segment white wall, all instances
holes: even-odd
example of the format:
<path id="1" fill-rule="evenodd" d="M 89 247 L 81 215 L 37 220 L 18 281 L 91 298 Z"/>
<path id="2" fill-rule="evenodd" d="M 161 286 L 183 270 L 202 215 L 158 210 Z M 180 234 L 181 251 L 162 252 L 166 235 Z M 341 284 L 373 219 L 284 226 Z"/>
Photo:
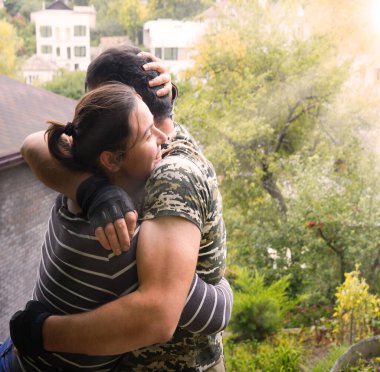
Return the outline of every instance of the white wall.
<path id="1" fill-rule="evenodd" d="M 31 18 L 36 26 L 36 54 L 50 60 L 55 62 L 58 66 L 71 70 L 79 69 L 80 70 L 86 70 L 90 61 L 90 28 L 95 27 L 95 18 L 96 14 L 94 9 L 89 7 L 74 7 L 74 10 L 61 10 L 47 9 L 31 13 Z M 85 26 L 85 36 L 74 36 L 74 26 Z M 51 35 L 47 37 L 41 36 L 41 26 L 46 26 L 51 28 Z M 51 48 L 51 51 L 44 52 L 43 48 Z M 75 55 L 82 51 L 85 55 Z"/>
<path id="2" fill-rule="evenodd" d="M 144 44 L 152 54 L 158 55 L 161 59 L 165 60 L 171 73 L 177 74 L 187 68 L 192 66 L 194 62 L 193 58 L 194 52 L 194 48 L 201 39 L 206 29 L 206 23 L 198 21 L 182 21 L 167 19 L 161 19 L 153 21 L 149 21 L 144 24 L 144 29 L 143 40 Z M 161 55 L 158 54 L 161 50 Z"/>

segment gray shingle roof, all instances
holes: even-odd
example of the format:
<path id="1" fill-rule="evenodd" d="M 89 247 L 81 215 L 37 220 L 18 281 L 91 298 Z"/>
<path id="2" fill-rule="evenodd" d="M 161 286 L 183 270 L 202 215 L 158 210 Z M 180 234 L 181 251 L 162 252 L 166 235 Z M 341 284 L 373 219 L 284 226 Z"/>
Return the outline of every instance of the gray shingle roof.
<path id="1" fill-rule="evenodd" d="M 29 85 L 23 83 L 0 74 L 0 158 L 17 153 L 25 137 L 34 132 L 47 129 L 46 121 L 49 119 L 54 119 L 65 123 L 73 118 L 76 101 L 42 89 Z"/>
<path id="2" fill-rule="evenodd" d="M 52 4 L 47 7 L 47 9 L 62 10 L 71 10 L 71 8 L 67 6 L 64 2 L 58 0 L 58 1 L 53 2 Z"/>

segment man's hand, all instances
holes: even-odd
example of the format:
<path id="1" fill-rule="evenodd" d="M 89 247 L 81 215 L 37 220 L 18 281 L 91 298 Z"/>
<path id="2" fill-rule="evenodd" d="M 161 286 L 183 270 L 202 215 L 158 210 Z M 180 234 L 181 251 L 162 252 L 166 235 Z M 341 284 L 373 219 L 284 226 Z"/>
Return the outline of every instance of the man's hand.
<path id="1" fill-rule="evenodd" d="M 20 354 L 31 356 L 38 355 L 44 352 L 43 345 L 42 329 L 44 321 L 51 315 L 44 306 L 44 305 L 37 301 L 32 300 L 27 303 L 25 310 L 16 312 L 12 317 L 10 321 L 10 333 L 13 343 Z"/>
<path id="2" fill-rule="evenodd" d="M 101 245 L 106 249 L 113 251 L 118 256 L 121 252 L 129 249 L 131 240 L 136 226 L 137 218 L 137 213 L 134 209 L 133 203 L 125 191 L 118 187 L 110 184 L 105 177 L 95 175 L 87 179 L 79 186 L 76 197 L 78 203 L 89 220 Z"/>
<path id="3" fill-rule="evenodd" d="M 153 62 L 150 62 L 142 66 L 146 70 L 152 70 L 156 71 L 160 73 L 160 75 L 149 81 L 149 86 L 152 87 L 163 85 L 165 86 L 157 91 L 157 95 L 161 97 L 172 93 L 172 88 L 171 77 L 167 67 L 163 62 L 163 61 L 152 54 L 147 52 L 140 52 L 139 55 L 146 58 L 150 58 Z"/>

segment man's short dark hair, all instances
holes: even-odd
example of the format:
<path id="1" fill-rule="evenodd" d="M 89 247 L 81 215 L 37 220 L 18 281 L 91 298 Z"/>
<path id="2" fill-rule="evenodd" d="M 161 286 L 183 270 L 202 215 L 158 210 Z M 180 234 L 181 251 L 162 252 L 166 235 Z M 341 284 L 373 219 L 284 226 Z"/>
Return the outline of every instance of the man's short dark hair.
<path id="1" fill-rule="evenodd" d="M 147 105 L 154 116 L 158 120 L 170 117 L 172 110 L 172 104 L 169 95 L 162 97 L 157 96 L 156 91 L 163 86 L 149 88 L 148 81 L 159 75 L 157 71 L 145 71 L 142 66 L 152 60 L 136 55 L 141 51 L 139 48 L 131 46 L 125 46 L 121 47 L 108 49 L 99 55 L 96 59 L 92 61 L 87 70 L 86 81 L 86 89 L 93 89 L 100 85 L 113 81 L 121 82 L 129 86 L 133 87 Z"/>

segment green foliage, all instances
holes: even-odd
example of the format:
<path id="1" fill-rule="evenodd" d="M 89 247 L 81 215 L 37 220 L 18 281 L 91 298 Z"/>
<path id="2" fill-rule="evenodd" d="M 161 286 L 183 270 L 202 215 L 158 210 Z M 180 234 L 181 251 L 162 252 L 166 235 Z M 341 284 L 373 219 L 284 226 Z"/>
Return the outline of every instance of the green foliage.
<path id="1" fill-rule="evenodd" d="M 91 36 L 93 43 L 98 43 L 101 36 L 107 36 L 128 35 L 131 41 L 138 44 L 142 42 L 141 37 L 143 24 L 146 19 L 146 5 L 138 0 L 114 0 L 106 2 L 99 0 L 90 0 L 89 2 L 94 6 L 97 11 L 97 25 L 96 29 Z"/>
<path id="2" fill-rule="evenodd" d="M 378 371 L 380 367 L 380 357 L 375 357 L 368 360 L 361 358 L 360 358 L 352 365 L 351 365 L 344 369 L 344 372 L 371 372 Z"/>
<path id="3" fill-rule="evenodd" d="M 252 275 L 246 269 L 232 268 L 233 284 L 235 288 L 234 295 L 234 307 L 230 327 L 233 332 L 236 339 L 243 340 L 251 339 L 262 340 L 278 331 L 282 325 L 286 312 L 295 306 L 295 301 L 290 301 L 287 296 L 287 289 L 289 285 L 289 277 L 284 277 L 266 287 L 264 277 L 257 272 Z"/>
<path id="4" fill-rule="evenodd" d="M 180 19 L 191 17 L 198 14 L 211 5 L 214 2 L 211 0 L 148 0 L 148 9 L 149 19 L 165 18 Z"/>
<path id="5" fill-rule="evenodd" d="M 309 365 L 311 366 L 306 370 L 308 370 L 312 372 L 323 372 L 330 371 L 337 359 L 343 355 L 347 350 L 347 346 L 332 346 L 328 351 L 327 355 L 317 359 L 313 361 L 313 365 Z"/>
<path id="6" fill-rule="evenodd" d="M 85 72 L 81 71 L 72 71 L 60 70 L 59 74 L 51 81 L 48 82 L 43 85 L 44 88 L 53 92 L 76 100 L 80 98 L 84 93 L 84 88 Z"/>
<path id="7" fill-rule="evenodd" d="M 350 273 L 347 273 L 345 282 L 337 288 L 336 296 L 337 300 L 334 316 L 337 320 L 335 330 L 339 344 L 347 343 L 351 344 L 368 337 L 373 334 L 373 326 L 378 325 L 380 313 L 380 299 L 369 293 L 369 287 L 364 278 L 360 278 L 358 267 L 356 270 Z"/>
<path id="8" fill-rule="evenodd" d="M 208 36 L 200 47 L 195 68 L 188 73 L 192 83 L 182 83 L 184 88 L 177 106 L 176 120 L 188 124 L 191 132 L 204 146 L 206 154 L 216 167 L 224 200 L 224 214 L 229 236 L 229 261 L 251 269 L 264 270 L 268 283 L 290 274 L 289 293 L 296 298 L 302 292 L 305 304 L 326 304 L 333 301 L 336 287 L 342 282 L 343 273 L 351 270 L 360 262 L 369 284 L 376 290 L 379 284 L 379 202 L 380 182 L 376 158 L 368 149 L 363 148 L 362 132 L 378 125 L 378 116 L 372 108 L 380 107 L 378 97 L 367 92 L 362 98 L 357 90 L 351 95 L 344 84 L 349 66 L 337 62 L 334 47 L 327 36 L 311 35 L 305 39 L 294 17 L 295 12 L 291 1 L 268 2 L 266 7 L 259 6 L 259 1 L 235 1 L 234 15 L 220 21 L 217 29 L 211 29 Z M 369 104 L 369 96 L 375 98 Z"/>
<path id="9" fill-rule="evenodd" d="M 19 0 L 9 0 L 5 1 L 4 6 L 8 15 L 9 16 L 13 18 L 14 17 L 20 17 L 20 16 L 29 21 L 30 15 L 32 11 L 40 10 L 42 6 L 42 2 L 38 0 L 29 0 L 25 1 Z"/>
<path id="10" fill-rule="evenodd" d="M 284 336 L 280 336 L 262 343 L 250 342 L 247 341 L 236 344 L 227 339 L 225 343 L 225 354 L 227 370 L 232 371 L 246 372 L 253 371 L 277 372 L 281 371 L 285 372 L 300 371 L 301 367 L 302 346 L 297 342 Z"/>
<path id="11" fill-rule="evenodd" d="M 20 10 L 22 5 L 22 0 L 7 0 L 4 4 L 4 6 L 8 14 L 12 16 L 16 15 Z"/>
<path id="12" fill-rule="evenodd" d="M 10 76 L 15 76 L 17 69 L 17 62 L 16 53 L 18 49 L 22 46 L 22 41 L 17 35 L 16 29 L 10 23 L 5 20 L 0 20 L 0 73 Z"/>
<path id="13" fill-rule="evenodd" d="M 30 0 L 22 3 L 10 2 L 9 7 L 10 11 L 0 12 L 0 18 L 10 23 L 16 29 L 17 35 L 22 41 L 18 45 L 16 52 L 17 57 L 28 57 L 32 55 L 35 51 L 35 26 L 30 21 L 30 13 L 41 8 L 41 3 L 36 0 Z"/>
<path id="14" fill-rule="evenodd" d="M 291 39 L 256 2 L 243 1 L 236 11 L 236 16 L 226 19 L 223 27 L 212 31 L 209 37 L 201 47 L 196 68 L 191 74 L 197 76 L 195 89 L 199 94 L 182 99 L 179 111 L 182 121 L 191 123 L 191 130 L 207 148 L 207 152 L 223 179 L 222 186 L 227 208 L 237 208 L 245 221 L 252 221 L 258 209 L 272 221 L 282 217 L 278 213 L 285 214 L 288 208 L 278 182 L 284 159 L 300 150 L 318 121 L 318 115 L 325 105 L 338 90 L 343 78 L 342 70 L 324 64 L 333 51 L 326 39 L 317 37 L 304 40 L 296 35 Z"/>

